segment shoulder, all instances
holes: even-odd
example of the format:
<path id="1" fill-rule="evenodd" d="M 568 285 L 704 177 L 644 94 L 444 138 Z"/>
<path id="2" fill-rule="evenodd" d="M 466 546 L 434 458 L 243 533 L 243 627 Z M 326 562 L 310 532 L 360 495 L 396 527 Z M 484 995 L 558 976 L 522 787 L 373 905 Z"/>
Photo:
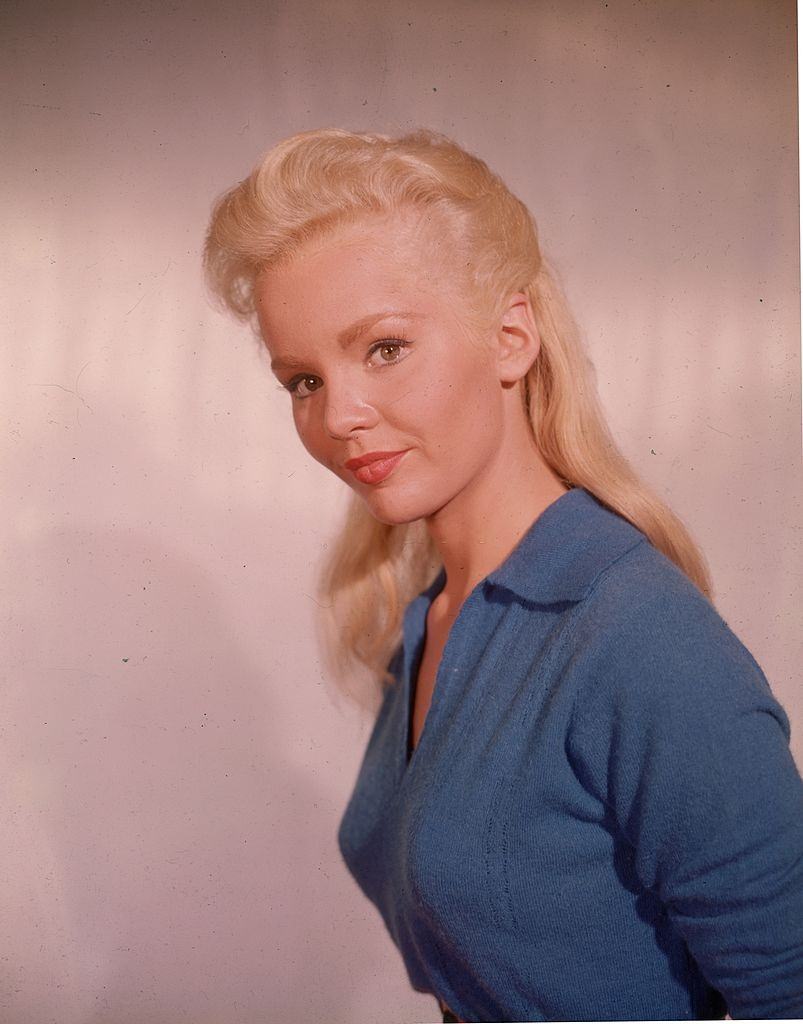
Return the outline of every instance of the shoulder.
<path id="1" fill-rule="evenodd" d="M 716 967 L 721 948 L 718 927 L 733 908 L 734 892 L 740 893 L 743 918 L 728 917 L 727 931 L 735 921 L 747 941 L 771 918 L 752 919 L 752 910 L 774 899 L 778 914 L 799 899 L 803 844 L 803 786 L 789 748 L 790 722 L 757 662 L 704 595 L 673 564 L 645 541 L 608 567 L 573 611 L 576 646 L 571 657 L 578 665 L 563 750 L 577 782 L 604 807 L 632 848 L 634 869 L 642 885 L 655 890 L 671 911 L 699 961 Z M 778 924 L 778 942 L 786 942 L 785 925 Z"/>
<path id="2" fill-rule="evenodd" d="M 654 713 L 675 707 L 687 717 L 697 711 L 716 709 L 717 704 L 725 703 L 730 713 L 760 706 L 776 715 L 788 736 L 789 721 L 773 697 L 769 684 L 755 658 L 711 603 L 686 575 L 645 538 L 608 566 L 576 609 L 573 639 L 577 655 L 588 660 L 583 699 L 635 712 Z"/>

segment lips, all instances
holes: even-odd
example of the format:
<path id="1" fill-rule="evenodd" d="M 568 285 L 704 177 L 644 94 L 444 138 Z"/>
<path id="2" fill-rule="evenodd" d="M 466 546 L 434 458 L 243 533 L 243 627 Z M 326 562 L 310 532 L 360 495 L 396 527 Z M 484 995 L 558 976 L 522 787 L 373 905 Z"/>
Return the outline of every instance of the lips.
<path id="1" fill-rule="evenodd" d="M 396 452 L 373 452 L 347 461 L 344 465 L 353 472 L 356 478 L 362 483 L 375 484 L 388 477 L 410 449 Z"/>
<path id="2" fill-rule="evenodd" d="M 404 453 L 399 451 L 378 451 L 365 454 L 365 455 L 353 458 L 345 462 L 345 467 L 351 470 L 355 470 L 374 462 L 388 459 L 395 456 Z"/>

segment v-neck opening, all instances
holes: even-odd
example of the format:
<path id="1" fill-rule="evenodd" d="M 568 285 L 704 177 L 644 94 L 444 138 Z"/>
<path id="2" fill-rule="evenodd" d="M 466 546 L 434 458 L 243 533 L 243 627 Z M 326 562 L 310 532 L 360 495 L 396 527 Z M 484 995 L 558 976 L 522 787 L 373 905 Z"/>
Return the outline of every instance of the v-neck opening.
<path id="1" fill-rule="evenodd" d="M 436 671 L 430 705 L 416 744 L 412 747 L 412 736 L 415 700 L 418 687 L 418 678 L 426 646 L 428 627 L 428 614 L 435 599 L 442 591 L 446 581 L 445 570 L 442 566 L 433 582 L 420 596 L 425 602 L 423 613 L 423 625 L 416 649 L 410 652 L 409 663 L 405 680 L 406 689 L 405 698 L 405 714 L 403 744 L 403 775 L 407 775 L 426 731 L 427 723 L 437 687 L 439 671 L 445 652 L 446 644 Z"/>
<path id="2" fill-rule="evenodd" d="M 401 776 L 405 777 L 418 759 L 418 751 L 431 729 L 429 723 L 439 689 L 439 681 L 443 664 L 465 609 L 474 596 L 488 583 L 498 582 L 505 586 L 504 573 L 521 572 L 520 564 L 527 550 L 526 545 L 532 543 L 536 526 L 548 512 L 553 519 L 560 506 L 561 511 L 574 502 L 585 497 L 594 500 L 584 489 L 575 487 L 568 490 L 552 502 L 536 516 L 508 554 L 497 567 L 477 582 L 462 604 L 448 631 L 436 670 L 429 707 L 416 746 L 411 746 L 415 702 L 418 684 L 418 677 L 426 646 L 428 614 L 434 601 L 446 586 L 446 571 L 443 565 L 430 585 L 418 596 L 418 600 L 423 602 L 423 625 L 416 650 L 408 652 L 406 670 L 405 718 L 401 746 Z"/>
<path id="3" fill-rule="evenodd" d="M 413 757 L 420 744 L 426 722 L 426 718 L 417 742 L 414 747 L 412 743 L 414 720 L 415 704 L 418 688 L 418 677 L 426 648 L 428 628 L 427 621 L 430 604 L 424 614 L 424 631 L 411 664 L 406 697 L 407 705 L 405 748 L 405 768 L 409 769 Z M 437 678 L 437 670 L 436 678 L 433 684 L 433 697 Z"/>

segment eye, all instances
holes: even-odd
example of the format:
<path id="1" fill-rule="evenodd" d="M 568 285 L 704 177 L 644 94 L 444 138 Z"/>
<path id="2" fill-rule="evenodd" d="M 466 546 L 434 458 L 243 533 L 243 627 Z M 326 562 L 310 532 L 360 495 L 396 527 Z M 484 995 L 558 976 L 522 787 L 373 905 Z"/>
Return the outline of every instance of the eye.
<path id="1" fill-rule="evenodd" d="M 406 354 L 402 354 L 404 349 L 408 348 L 410 344 L 407 340 L 400 338 L 390 338 L 381 340 L 370 346 L 368 352 L 368 363 L 376 368 L 380 368 L 395 365 L 406 358 Z M 278 384 L 279 388 L 290 392 L 294 399 L 304 399 L 309 397 L 323 386 L 322 378 L 309 374 L 300 374 L 293 378 L 286 384 Z"/>
<path id="2" fill-rule="evenodd" d="M 369 363 L 375 354 L 379 356 L 379 361 L 375 365 L 382 366 L 393 365 L 403 360 L 407 356 L 402 354 L 403 350 L 408 347 L 409 343 L 403 339 L 397 339 L 384 339 L 371 346 L 369 350 Z"/>
<path id="3" fill-rule="evenodd" d="M 294 398 L 302 399 L 308 397 L 315 391 L 322 386 L 322 381 L 317 377 L 313 375 L 302 375 L 292 379 L 285 385 L 279 385 L 283 389 L 289 391 Z"/>

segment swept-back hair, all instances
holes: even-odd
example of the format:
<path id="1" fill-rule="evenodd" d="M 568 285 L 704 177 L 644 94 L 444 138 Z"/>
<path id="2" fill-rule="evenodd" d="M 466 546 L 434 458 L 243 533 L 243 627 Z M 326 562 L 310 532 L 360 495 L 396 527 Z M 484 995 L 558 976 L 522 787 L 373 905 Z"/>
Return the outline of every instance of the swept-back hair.
<path id="1" fill-rule="evenodd" d="M 336 228 L 374 215 L 413 211 L 439 224 L 448 237 L 454 273 L 469 301 L 464 315 L 475 325 L 493 323 L 511 294 L 523 290 L 530 298 L 541 340 L 540 352 L 523 381 L 522 394 L 535 441 L 544 460 L 567 486 L 583 486 L 613 511 L 630 521 L 711 600 L 713 588 L 705 559 L 679 518 L 643 483 L 613 441 L 596 393 L 595 374 L 556 278 L 541 254 L 533 216 L 486 164 L 440 133 L 421 129 L 399 137 L 328 129 L 298 133 L 272 148 L 248 177 L 216 200 L 203 252 L 207 284 L 212 296 L 238 318 L 255 324 L 254 285 L 260 271 L 289 259 L 303 245 Z M 423 521 L 391 526 L 375 520 L 359 496 L 352 495 L 343 526 L 323 565 L 319 580 L 321 638 L 328 666 L 342 688 L 359 697 L 365 674 L 384 684 L 393 680 L 386 667 L 399 642 L 405 604 L 433 580 L 441 565 Z M 381 692 L 381 686 L 371 688 L 374 703 Z"/>

